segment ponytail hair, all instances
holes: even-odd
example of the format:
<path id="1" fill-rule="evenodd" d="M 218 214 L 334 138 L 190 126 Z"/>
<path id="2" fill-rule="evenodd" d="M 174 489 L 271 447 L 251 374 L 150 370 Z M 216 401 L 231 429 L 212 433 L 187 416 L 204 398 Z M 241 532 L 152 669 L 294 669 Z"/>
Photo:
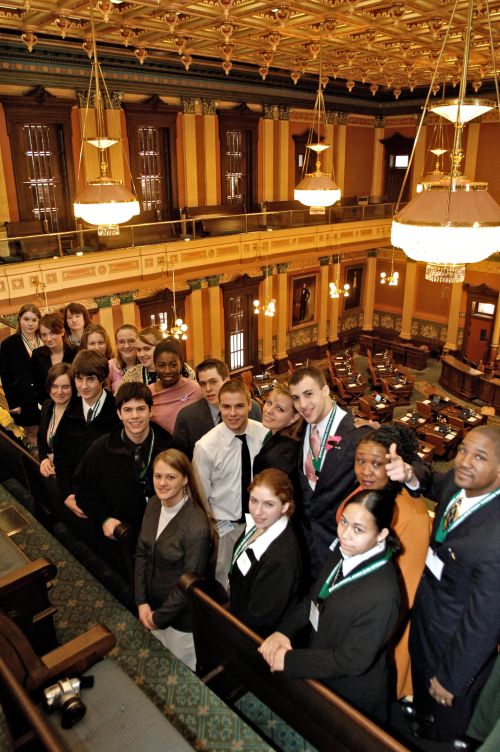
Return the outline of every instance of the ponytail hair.
<path id="1" fill-rule="evenodd" d="M 386 539 L 387 545 L 390 546 L 394 554 L 399 554 L 401 551 L 401 545 L 397 537 L 392 530 L 392 521 L 394 516 L 396 496 L 391 489 L 386 489 L 371 491 L 363 491 L 353 496 L 347 500 L 344 509 L 352 503 L 357 503 L 361 505 L 372 515 L 376 528 L 380 532 L 384 529 L 389 529 L 389 534 Z"/>

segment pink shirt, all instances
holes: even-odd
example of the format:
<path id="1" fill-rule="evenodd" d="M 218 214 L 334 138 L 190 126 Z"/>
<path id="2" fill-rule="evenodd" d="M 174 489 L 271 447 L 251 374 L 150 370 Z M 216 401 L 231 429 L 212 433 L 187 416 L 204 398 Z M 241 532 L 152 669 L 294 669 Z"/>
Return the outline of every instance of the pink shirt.
<path id="1" fill-rule="evenodd" d="M 153 405 L 152 420 L 172 434 L 175 426 L 177 415 L 181 409 L 187 405 L 192 404 L 201 399 L 201 390 L 197 382 L 181 376 L 179 380 L 174 386 L 158 391 L 155 388 L 159 382 L 148 385 L 153 395 Z"/>

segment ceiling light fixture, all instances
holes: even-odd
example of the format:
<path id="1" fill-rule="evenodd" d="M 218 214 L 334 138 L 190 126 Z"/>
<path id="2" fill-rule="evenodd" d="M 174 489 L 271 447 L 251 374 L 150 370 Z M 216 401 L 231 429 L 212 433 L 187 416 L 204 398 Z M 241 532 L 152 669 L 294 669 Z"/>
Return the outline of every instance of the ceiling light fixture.
<path id="1" fill-rule="evenodd" d="M 457 7 L 456 1 L 450 20 L 424 107 L 408 167 L 398 201 L 392 226 L 391 239 L 394 246 L 401 248 L 412 259 L 426 263 L 426 278 L 432 281 L 449 282 L 462 282 L 465 275 L 465 264 L 481 261 L 500 249 L 500 207 L 489 193 L 487 183 L 470 180 L 462 174 L 461 167 L 465 154 L 462 142 L 464 124 L 486 111 L 484 101 L 466 97 L 467 80 L 474 13 L 474 0 L 469 0 L 464 43 L 464 53 L 461 75 L 459 97 L 451 102 L 444 102 L 432 107 L 433 111 L 448 119 L 453 118 L 454 132 L 450 173 L 437 181 L 422 181 L 422 191 L 399 212 L 399 206 L 425 115 L 429 107 L 429 101 Z M 491 54 L 494 60 L 494 52 L 489 9 L 489 0 L 485 1 L 489 29 Z M 489 109 L 499 105 L 498 81 L 495 69 L 496 104 L 486 100 Z"/>
<path id="2" fill-rule="evenodd" d="M 111 101 L 97 56 L 96 39 L 94 23 L 94 7 L 91 1 L 90 8 L 91 46 L 92 67 L 85 111 L 78 172 L 79 177 L 83 166 L 84 144 L 89 144 L 98 150 L 99 175 L 96 180 L 88 181 L 86 187 L 78 195 L 74 203 L 74 213 L 76 218 L 80 218 L 89 224 L 98 226 L 98 235 L 119 235 L 119 224 L 126 222 L 139 213 L 140 209 L 136 195 L 130 191 L 119 181 L 111 179 L 109 148 L 119 142 L 119 139 L 111 138 L 106 134 L 104 93 L 111 109 Z M 91 137 L 87 136 L 90 109 L 94 109 L 96 135 Z M 89 107 L 93 96 L 95 106 Z M 129 171 L 131 181 L 133 186 L 132 176 Z M 125 164 L 129 165 L 125 156 Z"/>

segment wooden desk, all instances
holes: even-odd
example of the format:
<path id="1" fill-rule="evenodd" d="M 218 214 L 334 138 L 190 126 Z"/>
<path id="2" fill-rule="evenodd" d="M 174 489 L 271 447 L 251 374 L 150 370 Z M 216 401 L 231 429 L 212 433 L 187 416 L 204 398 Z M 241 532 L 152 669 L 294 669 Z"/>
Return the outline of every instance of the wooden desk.
<path id="1" fill-rule="evenodd" d="M 431 426 L 430 424 L 426 424 L 422 428 L 418 430 L 418 435 L 427 443 L 433 443 L 428 441 L 428 437 L 437 438 L 441 439 L 445 448 L 445 456 L 447 460 L 451 459 L 455 454 L 456 447 L 460 438 L 459 432 L 455 429 L 448 426 L 448 432 L 445 434 L 439 431 L 438 425 Z"/>
<path id="2" fill-rule="evenodd" d="M 479 379 L 479 388 L 478 397 L 488 405 L 494 407 L 497 415 L 500 415 L 500 378 L 483 376 Z"/>
<path id="3" fill-rule="evenodd" d="M 468 366 L 458 359 L 450 355 L 446 355 L 441 358 L 442 366 L 442 370 L 439 382 L 445 389 L 462 398 L 470 401 L 476 399 L 479 395 L 480 380 L 483 376 L 482 372 Z"/>
<path id="4" fill-rule="evenodd" d="M 417 453 L 420 458 L 426 462 L 430 462 L 433 460 L 434 452 L 435 447 L 432 445 L 422 440 L 419 440 L 419 448 Z"/>
<path id="5" fill-rule="evenodd" d="M 408 411 L 406 414 L 394 420 L 394 423 L 400 424 L 412 429 L 415 430 L 419 429 L 428 422 L 422 415 L 415 416 L 413 411 Z"/>
<path id="6" fill-rule="evenodd" d="M 479 414 L 469 415 L 468 417 L 464 416 L 462 408 L 459 406 L 454 405 L 443 408 L 440 412 L 440 415 L 456 418 L 462 420 L 464 425 L 464 430 L 469 430 L 485 423 L 485 417 Z"/>

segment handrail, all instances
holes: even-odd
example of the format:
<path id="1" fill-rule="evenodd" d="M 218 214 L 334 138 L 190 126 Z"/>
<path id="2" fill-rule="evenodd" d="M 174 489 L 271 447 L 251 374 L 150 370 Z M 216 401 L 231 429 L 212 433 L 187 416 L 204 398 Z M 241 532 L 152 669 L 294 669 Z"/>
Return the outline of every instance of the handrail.
<path id="1" fill-rule="evenodd" d="M 303 225 L 304 213 L 308 211 L 306 207 L 295 209 L 274 210 L 269 211 L 265 208 L 260 211 L 236 214 L 220 212 L 212 214 L 208 213 L 188 217 L 183 209 L 180 219 L 120 225 L 120 234 L 130 234 L 130 244 L 126 240 L 117 246 L 113 244 L 113 235 L 105 248 L 110 250 L 122 247 L 136 247 L 136 236 L 141 229 L 155 229 L 154 239 L 139 240 L 138 245 L 147 245 L 159 242 L 173 242 L 181 240 L 192 240 L 204 237 L 197 229 L 198 223 L 231 218 L 235 220 L 235 227 L 239 217 L 245 229 L 228 230 L 225 234 L 240 234 L 252 231 L 251 226 L 252 220 L 260 220 L 254 231 L 286 229 Z M 55 258 L 86 252 L 98 252 L 103 249 L 91 247 L 97 232 L 97 227 L 83 229 L 79 227 L 72 230 L 49 233 L 41 233 L 26 235 L 7 236 L 0 238 L 0 247 L 9 248 L 12 243 L 26 244 L 42 240 L 49 244 L 53 240 L 53 249 L 47 251 L 47 256 L 37 254 L 37 258 L 50 258 L 50 253 Z M 323 215 L 307 215 L 307 225 L 320 225 L 351 221 L 365 221 L 373 216 L 387 218 L 393 215 L 394 203 L 374 203 L 369 205 L 359 204 L 328 207 Z M 12 255 L 16 263 L 29 260 Z M 277 221 L 272 228 L 267 227 L 269 219 Z M 161 237 L 162 228 L 166 230 L 166 238 Z M 9 257 L 0 255 L 0 261 Z M 303 220 L 294 223 L 294 218 Z M 104 245 L 107 238 L 103 237 Z"/>

